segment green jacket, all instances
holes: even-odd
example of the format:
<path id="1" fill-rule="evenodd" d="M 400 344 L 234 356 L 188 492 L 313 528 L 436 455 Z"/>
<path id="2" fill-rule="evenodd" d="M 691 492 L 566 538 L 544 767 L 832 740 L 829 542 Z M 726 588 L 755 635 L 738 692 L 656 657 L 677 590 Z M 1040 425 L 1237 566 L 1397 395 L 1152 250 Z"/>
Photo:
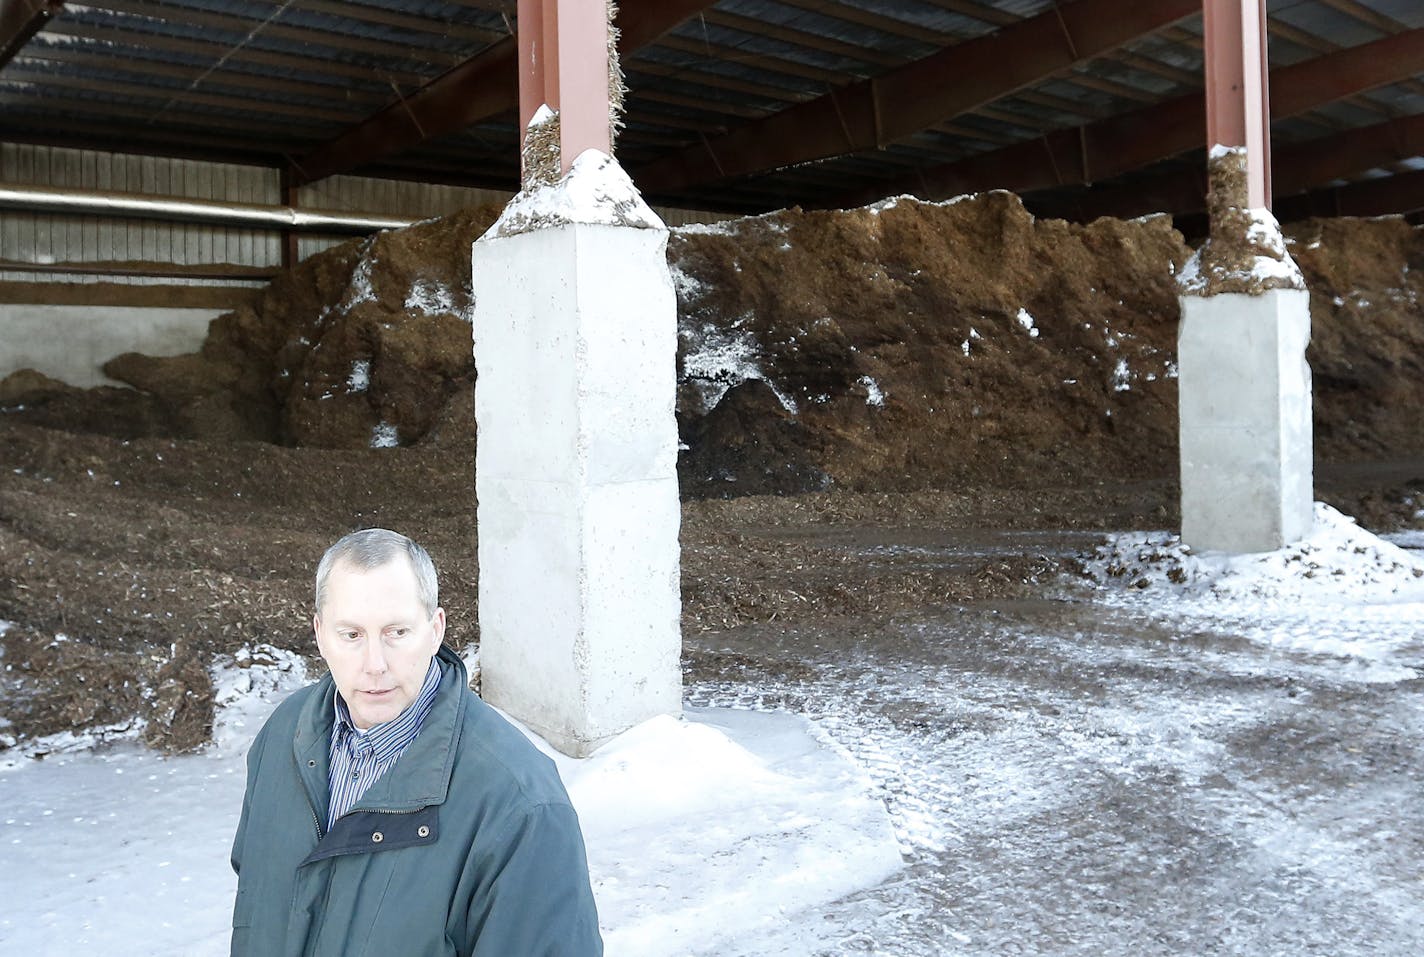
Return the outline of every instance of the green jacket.
<path id="1" fill-rule="evenodd" d="M 470 690 L 462 661 L 442 647 L 442 674 L 437 698 L 419 733 L 392 768 L 325 834 L 334 686 L 330 676 L 293 694 L 277 708 L 249 749 L 246 797 L 232 852 L 232 864 L 239 877 L 230 953 L 268 957 L 599 957 L 602 947 L 579 823 L 553 764 Z"/>

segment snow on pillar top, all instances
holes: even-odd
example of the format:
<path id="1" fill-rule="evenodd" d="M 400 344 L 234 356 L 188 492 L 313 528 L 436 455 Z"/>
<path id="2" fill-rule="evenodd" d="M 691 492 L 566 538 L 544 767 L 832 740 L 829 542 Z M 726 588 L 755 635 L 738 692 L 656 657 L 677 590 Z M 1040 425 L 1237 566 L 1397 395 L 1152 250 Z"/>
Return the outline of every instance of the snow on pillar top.
<path id="1" fill-rule="evenodd" d="M 1181 294 L 1207 297 L 1223 293 L 1262 294 L 1271 289 L 1306 289 L 1303 276 L 1287 252 L 1277 221 L 1267 208 L 1249 206 L 1248 189 L 1247 149 L 1243 147 L 1227 147 L 1218 144 L 1212 147 L 1208 158 L 1210 235 L 1208 239 L 1186 264 L 1178 278 Z"/>
<path id="2" fill-rule="evenodd" d="M 648 229 L 665 229 L 663 222 L 644 201 L 636 187 L 617 161 L 601 151 L 588 149 L 575 159 L 569 172 L 554 182 L 531 183 L 511 200 L 498 219 L 479 241 L 529 232 L 538 229 L 569 224 L 596 224 Z"/>

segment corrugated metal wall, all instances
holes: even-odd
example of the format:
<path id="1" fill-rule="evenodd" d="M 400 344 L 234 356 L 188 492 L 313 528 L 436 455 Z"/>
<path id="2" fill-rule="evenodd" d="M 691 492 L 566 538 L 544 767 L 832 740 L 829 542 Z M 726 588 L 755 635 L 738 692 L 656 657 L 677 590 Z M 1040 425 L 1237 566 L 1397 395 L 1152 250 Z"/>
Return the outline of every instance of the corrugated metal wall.
<path id="1" fill-rule="evenodd" d="M 129 262 L 173 264 L 228 264 L 274 268 L 281 264 L 280 232 L 182 224 L 140 219 L 120 219 L 0 210 L 0 261 L 32 263 Z M 0 143 L 0 182 L 278 205 L 282 202 L 278 171 L 270 168 L 7 143 Z M 299 207 L 431 218 L 473 205 L 508 201 L 508 192 L 337 175 L 298 190 Z M 0 281 L 91 281 L 174 284 L 171 279 L 40 273 L 0 269 Z M 728 219 L 721 214 L 658 209 L 669 226 Z M 299 238 L 298 251 L 302 258 L 348 239 L 305 234 Z M 183 285 L 250 285 L 254 283 L 184 278 Z"/>
<path id="2" fill-rule="evenodd" d="M 500 191 L 348 176 L 334 176 L 298 189 L 298 204 L 301 208 L 365 212 L 423 219 L 436 217 L 476 205 L 506 203 L 512 194 Z M 298 251 L 301 258 L 345 241 L 350 237 L 304 236 L 299 239 Z"/>
<path id="3" fill-rule="evenodd" d="M 0 260 L 34 263 L 96 262 L 135 262 L 185 264 L 226 263 L 255 266 L 276 266 L 281 258 L 279 233 L 138 219 L 120 219 L 0 210 Z M 4 143 L 0 143 L 0 182 L 268 204 L 276 203 L 280 194 L 277 171 L 258 167 Z M 55 276 L 22 271 L 0 271 L 0 280 L 55 280 Z M 103 281 L 126 283 L 169 282 L 173 280 L 102 276 Z M 212 284 L 220 281 L 184 280 L 197 284 Z M 66 281 L 92 277 L 66 276 Z"/>

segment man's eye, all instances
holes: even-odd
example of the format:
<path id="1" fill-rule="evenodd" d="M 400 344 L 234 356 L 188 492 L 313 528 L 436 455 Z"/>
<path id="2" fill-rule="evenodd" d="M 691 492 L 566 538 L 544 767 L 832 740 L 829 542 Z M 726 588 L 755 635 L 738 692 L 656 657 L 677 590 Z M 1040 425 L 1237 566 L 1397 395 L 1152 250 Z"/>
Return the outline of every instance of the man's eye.
<path id="1" fill-rule="evenodd" d="M 407 635 L 409 632 L 409 628 L 397 628 L 392 630 L 391 635 L 396 638 L 401 638 Z"/>
<path id="2" fill-rule="evenodd" d="M 338 633 L 341 639 L 349 641 L 354 641 L 359 637 L 357 633 L 352 631 L 344 631 Z"/>

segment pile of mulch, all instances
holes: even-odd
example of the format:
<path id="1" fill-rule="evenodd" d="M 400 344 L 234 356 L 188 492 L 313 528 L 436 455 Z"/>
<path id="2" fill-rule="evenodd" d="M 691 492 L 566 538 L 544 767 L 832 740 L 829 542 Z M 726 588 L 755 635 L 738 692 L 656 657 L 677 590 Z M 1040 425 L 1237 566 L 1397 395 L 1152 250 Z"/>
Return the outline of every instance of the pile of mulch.
<path id="1" fill-rule="evenodd" d="M 685 497 L 716 497 L 829 489 L 875 490 L 1032 481 L 1047 472 L 1077 482 L 1102 474 L 1170 476 L 1176 473 L 1176 271 L 1191 253 L 1166 216 L 1078 224 L 1032 218 L 1012 193 L 992 192 L 934 205 L 905 198 L 851 211 L 785 211 L 704 227 L 673 229 L 667 255 L 678 293 L 680 475 Z M 257 304 L 216 319 L 201 353 L 164 359 L 128 354 L 109 362 L 107 372 L 135 389 L 74 390 L 26 372 L 0 383 L 0 406 L 20 421 L 121 437 L 240 439 L 322 448 L 473 444 L 470 247 L 499 211 L 486 207 L 332 248 L 277 278 Z M 1309 220 L 1287 227 L 1288 244 L 1311 288 L 1317 452 L 1325 460 L 1396 457 L 1424 450 L 1412 411 L 1424 398 L 1421 232 L 1401 220 Z"/>
<path id="2" fill-rule="evenodd" d="M 1190 252 L 1166 219 L 1076 225 L 1031 219 L 1014 196 L 995 192 L 942 205 L 906 201 L 842 213 L 790 211 L 673 233 L 668 258 L 678 291 L 680 472 L 684 494 L 684 629 L 695 652 L 699 634 L 756 622 L 896 614 L 941 603 L 992 601 L 1035 593 L 1064 570 L 1059 560 L 1032 552 L 948 565 L 915 559 L 913 550 L 866 563 L 842 539 L 860 526 L 922 529 L 1174 527 L 1176 268 Z M 120 356 L 108 372 L 135 387 L 79 390 L 25 371 L 0 383 L 0 618 L 12 623 L 0 638 L 0 747 L 62 730 L 143 723 L 148 742 L 181 751 L 206 741 L 213 713 L 208 669 L 218 657 L 261 642 L 311 655 L 309 582 L 319 553 L 341 533 L 370 524 L 398 528 L 425 542 L 443 571 L 454 646 L 477 642 L 473 424 L 468 249 L 495 213 L 481 209 L 331 249 L 278 278 L 255 306 L 216 319 L 201 353 L 173 358 Z M 1311 288 L 1317 448 L 1320 459 L 1357 462 L 1421 454 L 1421 232 L 1398 220 L 1311 220 L 1286 231 Z M 1424 524 L 1424 480 L 1409 473 L 1382 483 L 1362 479 L 1330 491 L 1326 499 L 1377 528 Z"/>

